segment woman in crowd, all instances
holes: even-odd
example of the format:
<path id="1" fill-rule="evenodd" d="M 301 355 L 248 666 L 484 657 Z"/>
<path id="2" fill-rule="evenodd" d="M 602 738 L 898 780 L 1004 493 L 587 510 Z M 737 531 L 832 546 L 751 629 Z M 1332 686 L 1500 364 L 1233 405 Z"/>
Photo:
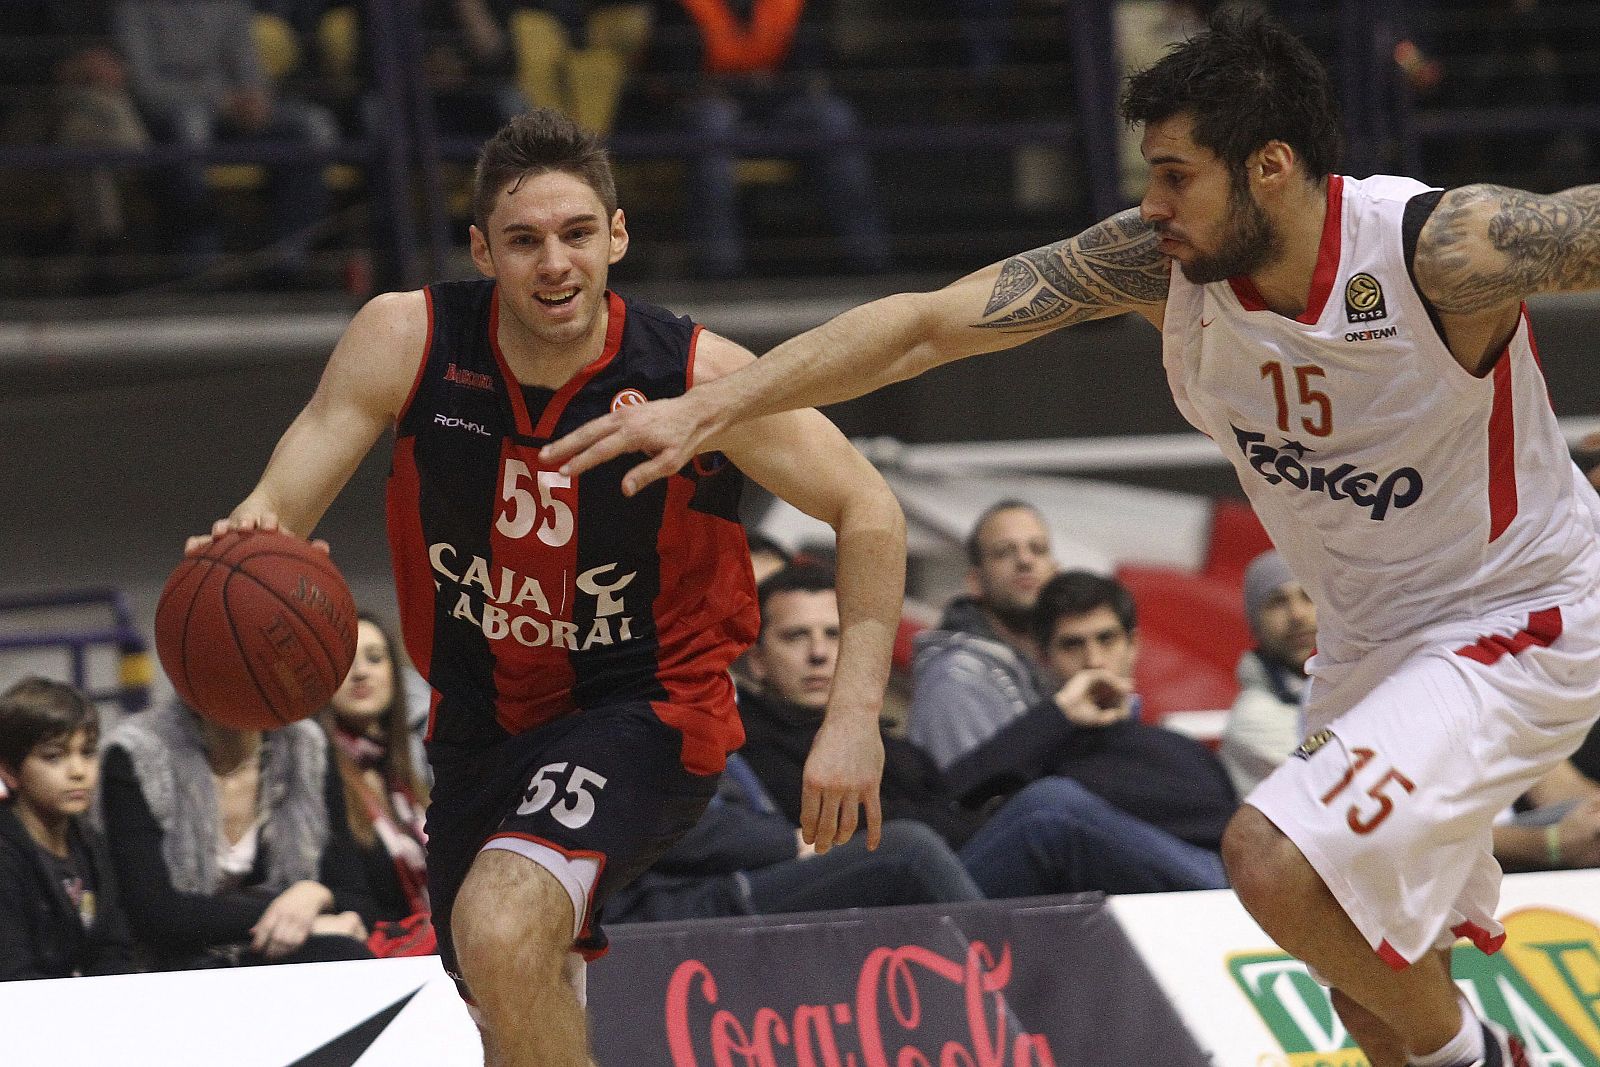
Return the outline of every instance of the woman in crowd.
<path id="1" fill-rule="evenodd" d="M 413 759 L 408 708 L 397 645 L 390 632 L 364 612 L 359 619 L 356 655 L 351 670 L 320 717 L 323 726 L 333 740 L 351 836 L 357 844 L 378 920 L 392 922 L 427 912 L 423 816 L 428 788 Z"/>
<path id="2" fill-rule="evenodd" d="M 128 717 L 108 737 L 103 761 L 101 805 L 114 868 L 134 934 L 161 969 L 371 958 L 365 942 L 372 909 L 361 863 L 347 823 L 343 789 L 329 741 L 315 722 L 306 721 L 268 732 L 232 730 L 204 719 L 178 701 Z"/>

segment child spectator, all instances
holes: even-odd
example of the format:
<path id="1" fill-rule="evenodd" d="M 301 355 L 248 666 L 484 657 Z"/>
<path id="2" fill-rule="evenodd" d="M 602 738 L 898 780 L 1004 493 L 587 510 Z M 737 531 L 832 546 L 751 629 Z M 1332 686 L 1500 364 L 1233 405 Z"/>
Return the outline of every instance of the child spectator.
<path id="1" fill-rule="evenodd" d="M 91 704 L 71 686 L 35 677 L 22 680 L 0 695 L 0 773 L 11 795 L 0 810 L 0 981 L 133 972 L 132 946 L 103 839 L 80 819 L 90 806 L 99 771 L 97 715 Z"/>

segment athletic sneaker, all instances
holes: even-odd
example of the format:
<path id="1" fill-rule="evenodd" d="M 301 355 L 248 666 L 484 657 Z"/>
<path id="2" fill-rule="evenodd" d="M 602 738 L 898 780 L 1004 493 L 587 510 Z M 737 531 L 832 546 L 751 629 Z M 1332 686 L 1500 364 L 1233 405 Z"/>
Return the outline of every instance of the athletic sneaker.
<path id="1" fill-rule="evenodd" d="M 1482 1021 L 1486 1053 L 1481 1067 L 1530 1067 L 1525 1047 L 1520 1037 L 1509 1033 L 1506 1029 L 1497 1024 L 1487 1021 Z"/>
<path id="2" fill-rule="evenodd" d="M 1466 1067 L 1531 1067 L 1522 1040 L 1497 1024 L 1480 1019 L 1486 1052 L 1484 1058 L 1475 1061 Z"/>

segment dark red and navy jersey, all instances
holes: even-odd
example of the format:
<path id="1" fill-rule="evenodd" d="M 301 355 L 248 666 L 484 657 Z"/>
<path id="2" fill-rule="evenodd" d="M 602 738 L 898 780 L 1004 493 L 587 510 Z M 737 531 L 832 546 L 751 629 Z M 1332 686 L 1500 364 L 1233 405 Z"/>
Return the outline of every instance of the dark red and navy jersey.
<path id="1" fill-rule="evenodd" d="M 699 327 L 687 319 L 608 292 L 609 326 L 602 354 L 557 391 L 518 384 L 497 345 L 498 299 L 493 280 L 439 283 L 427 289 L 430 340 L 410 397 L 399 418 L 387 494 L 388 527 L 405 643 L 416 666 L 435 690 L 429 738 L 447 744 L 488 745 L 585 708 L 642 700 L 684 735 L 684 765 L 697 773 L 714 773 L 743 739 L 727 668 L 758 634 L 758 613 L 747 543 L 737 517 L 743 474 L 713 454 L 629 497 L 621 494 L 620 479 L 641 457 L 627 454 L 572 479 L 540 464 L 539 447 L 622 405 L 681 395 L 690 386 Z"/>

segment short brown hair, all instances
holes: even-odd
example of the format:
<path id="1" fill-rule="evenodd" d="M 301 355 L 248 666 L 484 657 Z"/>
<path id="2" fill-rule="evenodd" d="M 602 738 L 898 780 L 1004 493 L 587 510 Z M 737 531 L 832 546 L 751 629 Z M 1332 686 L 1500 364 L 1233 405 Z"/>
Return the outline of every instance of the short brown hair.
<path id="1" fill-rule="evenodd" d="M 483 146 L 476 165 L 472 199 L 473 221 L 487 236 L 487 222 L 501 189 L 530 175 L 556 170 L 570 174 L 587 183 L 600 198 L 609 221 L 617 209 L 617 196 L 609 156 L 598 136 L 584 129 L 558 110 L 535 108 L 509 121 Z"/>
<path id="2" fill-rule="evenodd" d="M 981 536 L 984 528 L 992 518 L 1004 512 L 1016 510 L 1028 511 L 1037 517 L 1042 525 L 1047 525 L 1043 515 L 1035 505 L 1016 498 L 1005 498 L 991 505 L 984 510 L 973 525 L 964 543 L 965 550 L 970 564 L 974 567 L 980 566 L 983 561 L 983 547 Z"/>
<path id="3" fill-rule="evenodd" d="M 98 715 L 89 700 L 72 685 L 34 676 L 22 679 L 0 694 L 0 764 L 16 770 L 38 746 L 62 738 L 69 737 L 81 729 L 87 730 L 92 741 L 97 741 L 99 729 Z"/>

